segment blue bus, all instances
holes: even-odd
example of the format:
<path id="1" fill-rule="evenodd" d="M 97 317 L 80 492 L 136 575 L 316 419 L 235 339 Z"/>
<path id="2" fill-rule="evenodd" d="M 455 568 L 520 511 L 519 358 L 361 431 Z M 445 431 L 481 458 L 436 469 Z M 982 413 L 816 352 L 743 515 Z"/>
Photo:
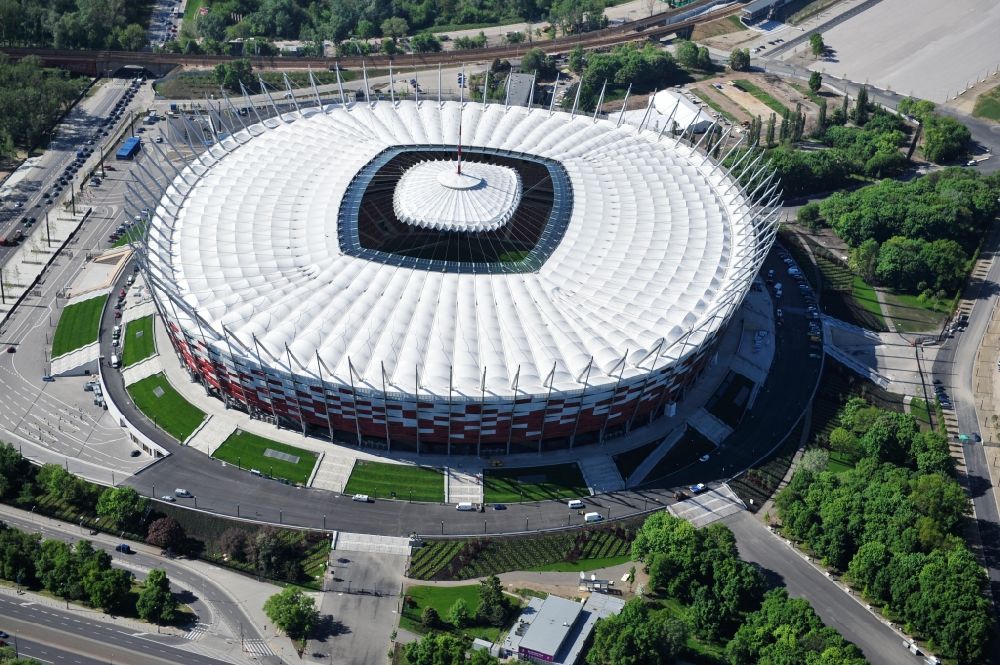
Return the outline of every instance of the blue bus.
<path id="1" fill-rule="evenodd" d="M 116 153 L 116 159 L 121 160 L 133 159 L 140 147 L 141 142 L 141 138 L 137 137 L 131 137 L 126 139 L 122 146 Z"/>

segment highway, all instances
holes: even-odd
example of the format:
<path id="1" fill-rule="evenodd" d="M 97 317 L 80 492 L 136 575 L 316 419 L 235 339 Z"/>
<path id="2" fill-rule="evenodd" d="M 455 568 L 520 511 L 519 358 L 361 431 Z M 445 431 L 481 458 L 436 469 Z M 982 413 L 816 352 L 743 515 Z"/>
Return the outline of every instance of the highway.
<path id="1" fill-rule="evenodd" d="M 28 645 L 21 655 L 27 655 L 30 649 L 38 650 L 39 657 L 51 662 L 69 662 L 87 665 L 93 663 L 127 665 L 148 665 L 152 663 L 174 665 L 217 665 L 230 662 L 216 659 L 194 652 L 177 648 L 169 643 L 178 639 L 141 633 L 98 621 L 81 620 L 77 615 L 46 605 L 41 605 L 17 596 L 0 595 L 0 612 L 3 616 L 3 625 L 6 632 L 17 635 L 19 650 L 23 642 Z M 43 651 L 51 654 L 50 658 L 40 654 Z M 58 647 L 49 646 L 58 643 Z"/>
<path id="2" fill-rule="evenodd" d="M 156 568 L 164 570 L 171 582 L 173 592 L 197 614 L 197 620 L 207 633 L 226 639 L 238 639 L 241 634 L 247 639 L 259 639 L 260 635 L 247 612 L 220 583 L 198 571 L 183 558 L 169 558 L 157 554 L 155 549 L 138 543 L 131 543 L 133 554 L 116 553 L 115 547 L 120 541 L 106 534 L 86 534 L 79 526 L 63 523 L 0 504 L 0 521 L 27 532 L 38 533 L 45 538 L 74 542 L 84 538 L 89 539 L 96 548 L 106 550 L 112 557 L 114 566 L 131 571 L 139 580 L 144 579 L 149 570 Z M 276 657 L 268 657 L 261 662 L 277 663 L 281 660 Z M 162 635 L 162 640 L 177 642 L 177 638 Z"/>

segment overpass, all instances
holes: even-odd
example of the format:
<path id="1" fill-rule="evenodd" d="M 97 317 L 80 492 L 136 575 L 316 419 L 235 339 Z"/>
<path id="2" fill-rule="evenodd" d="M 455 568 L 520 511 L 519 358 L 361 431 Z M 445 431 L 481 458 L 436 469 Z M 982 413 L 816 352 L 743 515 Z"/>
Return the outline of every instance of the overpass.
<path id="1" fill-rule="evenodd" d="M 520 58 L 530 48 L 539 48 L 547 54 L 566 53 L 578 45 L 588 50 L 607 49 L 620 44 L 657 39 L 665 35 L 686 30 L 697 24 L 740 13 L 741 5 L 736 4 L 709 11 L 697 16 L 689 17 L 692 7 L 712 7 L 719 0 L 700 0 L 681 9 L 674 9 L 613 27 L 534 43 L 461 50 L 391 56 L 381 55 L 364 56 L 364 65 L 383 69 L 391 64 L 408 69 L 500 59 Z M 78 50 L 14 47 L 0 47 L 0 51 L 5 53 L 15 60 L 32 55 L 39 57 L 47 67 L 57 67 L 90 77 L 124 75 L 143 70 L 159 78 L 179 66 L 195 69 L 209 69 L 221 63 L 241 59 L 245 56 L 179 54 L 165 53 L 98 50 Z M 357 56 L 337 58 L 295 57 L 272 56 L 268 57 L 247 57 L 254 69 L 263 70 L 281 69 L 285 70 L 328 69 L 337 64 L 344 68 L 361 68 L 363 59 Z"/>

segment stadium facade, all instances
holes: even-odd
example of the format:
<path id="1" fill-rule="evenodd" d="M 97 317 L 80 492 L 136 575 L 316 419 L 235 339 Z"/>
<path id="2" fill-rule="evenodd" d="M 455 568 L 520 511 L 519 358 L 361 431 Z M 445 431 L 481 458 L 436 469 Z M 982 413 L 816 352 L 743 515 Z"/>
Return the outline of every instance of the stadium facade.
<path id="1" fill-rule="evenodd" d="M 717 127 L 700 137 L 665 134 L 588 115 L 465 101 L 386 101 L 314 105 L 251 123 L 230 115 L 231 132 L 218 113 L 207 119 L 213 145 L 177 170 L 161 193 L 140 252 L 144 273 L 177 355 L 207 390 L 236 408 L 339 442 L 426 453 L 495 455 L 570 447 L 607 440 L 671 411 L 711 358 L 722 333 L 741 303 L 775 237 L 778 186 L 759 151 L 742 149 L 732 129 Z"/>

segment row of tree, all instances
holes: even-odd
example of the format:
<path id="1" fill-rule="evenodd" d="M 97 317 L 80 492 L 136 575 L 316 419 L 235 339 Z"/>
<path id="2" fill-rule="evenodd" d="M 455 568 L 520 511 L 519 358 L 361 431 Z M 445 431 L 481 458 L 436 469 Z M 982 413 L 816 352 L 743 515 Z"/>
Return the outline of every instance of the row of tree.
<path id="1" fill-rule="evenodd" d="M 396 41 L 410 33 L 457 25 L 494 24 L 547 21 L 566 34 L 604 27 L 604 0 L 517 0 L 510 2 L 499 0 L 403 0 L 391 3 L 365 3 L 354 0 L 218 0 L 210 4 L 208 13 L 198 17 L 194 33 L 182 34 L 182 39 L 198 37 L 217 43 L 255 37 L 278 39 L 299 39 L 318 43 L 327 40 L 338 42 L 353 38 L 366 42 L 378 36 Z"/>
<path id="2" fill-rule="evenodd" d="M 607 82 L 606 96 L 617 90 L 622 90 L 631 85 L 634 92 L 665 88 L 689 80 L 688 74 L 669 53 L 648 42 L 642 45 L 634 43 L 620 45 L 605 53 L 592 52 L 584 54 L 582 49 L 574 49 L 569 56 L 569 67 L 580 74 L 580 83 L 572 85 L 562 103 L 565 109 L 571 108 L 576 99 L 576 89 L 580 86 L 579 109 L 583 111 L 593 111 L 598 103 L 602 89 Z"/>
<path id="3" fill-rule="evenodd" d="M 81 79 L 73 79 L 64 71 L 44 69 L 37 57 L 27 57 L 13 63 L 6 54 L 0 53 L 0 158 L 11 155 L 18 149 L 26 150 L 40 145 L 44 137 L 51 129 L 58 117 L 68 109 L 79 94 L 85 82 Z M 0 17 L 0 26 L 4 20 Z"/>
<path id="4" fill-rule="evenodd" d="M 803 465 L 776 498 L 784 534 L 800 542 L 833 568 L 845 572 L 848 580 L 888 614 L 906 624 L 909 631 L 924 636 L 936 650 L 963 663 L 978 662 L 983 654 L 990 627 L 989 604 L 985 597 L 987 577 L 959 536 L 960 525 L 969 508 L 968 497 L 950 474 L 952 466 L 944 436 L 935 432 L 921 432 L 912 416 L 878 409 L 855 397 L 846 404 L 839 415 L 840 424 L 829 436 L 829 446 L 846 457 L 859 459 L 854 467 L 836 474 L 815 465 Z"/>
<path id="5" fill-rule="evenodd" d="M 830 225 L 851 248 L 850 267 L 867 280 L 907 292 L 942 291 L 951 292 L 960 286 L 968 271 L 968 261 L 983 234 L 1000 210 L 1000 175 L 982 177 L 978 172 L 959 168 L 948 168 L 905 182 L 886 180 L 853 192 L 839 192 L 819 203 L 811 203 L 800 210 L 800 220 L 811 226 Z"/>
<path id="6" fill-rule="evenodd" d="M 94 548 L 89 540 L 80 540 L 73 544 L 58 540 L 46 539 L 11 528 L 0 522 L 0 577 L 30 589 L 44 589 L 68 601 L 80 601 L 106 612 L 114 613 L 126 610 L 131 594 L 133 575 L 128 571 L 112 567 L 112 558 L 107 552 Z M 154 570 L 149 573 L 136 601 L 135 610 L 141 618 L 159 624 L 171 622 L 176 614 L 177 602 L 169 588 L 169 582 L 163 570 Z"/>

